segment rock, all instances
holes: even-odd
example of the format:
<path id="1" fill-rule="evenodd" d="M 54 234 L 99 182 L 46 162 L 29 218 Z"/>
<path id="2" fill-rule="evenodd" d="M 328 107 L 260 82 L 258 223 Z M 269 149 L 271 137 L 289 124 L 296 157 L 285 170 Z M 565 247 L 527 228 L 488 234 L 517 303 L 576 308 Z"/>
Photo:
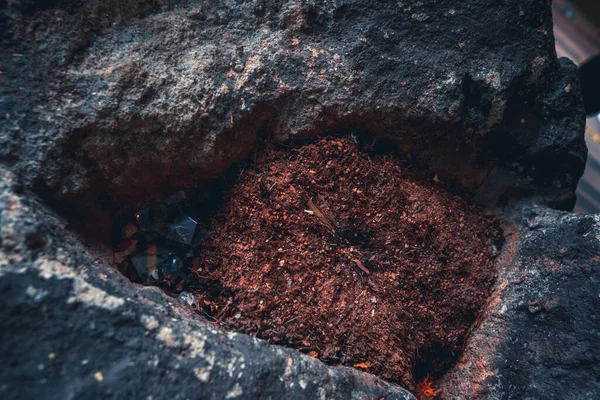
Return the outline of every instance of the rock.
<path id="1" fill-rule="evenodd" d="M 541 195 L 539 200 L 568 209 L 574 202 L 573 189 L 584 167 L 583 112 L 575 65 L 555 57 L 550 6 L 547 1 L 451 1 L 433 4 L 415 1 L 398 2 L 265 0 L 248 2 L 92 1 L 79 6 L 57 0 L 49 3 L 15 1 L 3 12 L 10 17 L 4 26 L 1 58 L 3 87 L 0 114 L 12 116 L 4 124 L 0 147 L 6 149 L 2 159 L 13 164 L 20 177 L 52 204 L 68 212 L 94 216 L 117 202 L 137 202 L 169 193 L 221 175 L 232 164 L 243 161 L 263 139 L 282 142 L 307 138 L 328 132 L 351 129 L 371 134 L 413 155 L 441 177 L 455 179 L 475 190 L 496 166 L 516 173 L 511 190 Z"/>
<path id="2" fill-rule="evenodd" d="M 483 399 L 535 398 L 554 399 L 596 399 L 600 394 L 600 350 L 597 345 L 600 326 L 600 216 L 571 214 L 536 207 L 525 209 L 522 221 L 525 229 L 511 238 L 501 257 L 498 283 L 478 327 L 473 331 L 465 350 L 455 366 L 439 383 L 446 399 Z"/>
<path id="3" fill-rule="evenodd" d="M 547 0 L 493 0 L 376 2 L 360 0 L 271 0 L 206 2 L 191 0 L 113 0 L 67 1 L 15 0 L 0 2 L 0 286 L 2 297 L 0 354 L 6 366 L 0 373 L 1 397 L 214 398 L 414 398 L 407 391 L 354 369 L 329 367 L 308 356 L 243 335 L 221 331 L 194 317 L 193 311 L 164 296 L 158 289 L 133 285 L 112 268 L 108 250 L 72 233 L 78 230 L 106 241 L 115 209 L 127 204 L 136 210 L 151 198 L 163 199 L 174 192 L 220 176 L 233 164 L 244 161 L 264 141 L 288 143 L 333 132 L 354 132 L 409 154 L 440 178 L 456 180 L 490 207 L 497 202 L 508 210 L 523 210 L 523 226 L 517 228 L 514 216 L 506 215 L 505 230 L 514 232 L 502 252 L 497 287 L 458 364 L 438 383 L 447 398 L 600 398 L 597 340 L 598 324 L 598 217 L 564 214 L 523 204 L 543 204 L 568 210 L 574 203 L 574 189 L 585 165 L 584 117 L 576 66 L 555 56 L 550 5 Z"/>
<path id="4" fill-rule="evenodd" d="M 271 345 L 246 335 L 224 331 L 203 321 L 187 307 L 164 295 L 159 289 L 132 284 L 105 261 L 99 263 L 73 235 L 64 230 L 64 222 L 47 212 L 36 199 L 15 194 L 11 189 L 11 173 L 0 169 L 0 230 L 2 237 L 0 252 L 0 293 L 4 301 L 0 311 L 0 357 L 7 367 L 0 370 L 0 397 L 5 398 L 121 398 L 228 399 L 279 398 L 303 399 L 310 398 L 370 399 L 377 398 L 415 400 L 409 392 L 355 369 L 327 367 L 320 361 L 291 349 Z M 26 235 L 33 220 L 45 233 L 45 247 L 35 250 L 28 247 Z"/>

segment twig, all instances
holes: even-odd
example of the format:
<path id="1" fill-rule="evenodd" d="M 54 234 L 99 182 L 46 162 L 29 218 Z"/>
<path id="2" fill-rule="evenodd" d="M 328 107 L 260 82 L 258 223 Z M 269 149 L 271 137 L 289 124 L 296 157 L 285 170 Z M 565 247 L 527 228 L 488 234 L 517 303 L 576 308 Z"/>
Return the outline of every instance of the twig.
<path id="1" fill-rule="evenodd" d="M 299 318 L 299 315 L 295 316 L 285 322 L 285 324 L 288 324 L 292 321 L 297 320 L 295 319 Z"/>
<path id="2" fill-rule="evenodd" d="M 217 316 L 216 321 L 218 323 L 220 323 L 222 320 L 226 311 L 227 311 L 229 307 L 232 303 L 231 301 L 228 301 L 224 308 L 221 311 Z"/>
<path id="3" fill-rule="evenodd" d="M 360 260 L 356 259 L 352 260 L 355 262 L 358 267 L 359 268 L 368 275 L 370 275 L 370 271 L 364 266 Z"/>
<path id="4" fill-rule="evenodd" d="M 316 206 L 312 201 L 312 199 L 308 199 L 308 206 L 311 211 L 319 218 L 324 225 L 334 233 L 335 233 L 335 229 L 333 225 L 328 219 Z"/>

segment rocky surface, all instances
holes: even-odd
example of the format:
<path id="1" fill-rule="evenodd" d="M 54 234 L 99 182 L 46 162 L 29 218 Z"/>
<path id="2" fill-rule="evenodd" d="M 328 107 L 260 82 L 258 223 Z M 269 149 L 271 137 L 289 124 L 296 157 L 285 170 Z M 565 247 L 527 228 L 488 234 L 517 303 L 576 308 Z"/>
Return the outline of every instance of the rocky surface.
<path id="1" fill-rule="evenodd" d="M 345 0 L 167 1 L 125 1 L 0 0 L 0 286 L 3 300 L 0 356 L 6 367 L 0 373 L 2 398 L 124 398 L 412 398 L 406 391 L 354 370 L 329 368 L 309 357 L 241 335 L 219 331 L 198 320 L 156 290 L 133 285 L 112 269 L 102 252 L 91 254 L 79 239 L 65 229 L 66 221 L 47 210 L 47 203 L 83 226 L 88 233 L 107 233 L 113 209 L 125 203 L 140 203 L 221 175 L 228 167 L 247 158 L 262 140 L 290 142 L 329 132 L 353 130 L 373 135 L 410 154 L 441 177 L 456 179 L 490 206 L 499 200 L 526 198 L 566 209 L 573 204 L 574 188 L 584 167 L 583 112 L 575 66 L 555 56 L 549 0 L 381 1 Z M 496 292 L 455 369 L 440 383 L 446 398 L 598 398 L 598 235 L 597 218 L 532 209 L 515 232 L 503 256 Z"/>
<path id="2" fill-rule="evenodd" d="M 549 1 L 366 1 L 361 0 L 279 1 L 93 1 L 78 5 L 65 1 L 9 1 L 2 30 L 1 72 L 2 160 L 13 165 L 23 180 L 57 205 L 89 215 L 92 208 L 104 209 L 120 201 L 133 202 L 164 194 L 221 174 L 229 166 L 244 159 L 256 148 L 258 139 L 288 141 L 339 130 L 357 130 L 393 140 L 404 151 L 412 153 L 442 177 L 457 179 L 474 190 L 494 167 L 502 167 L 512 176 L 511 187 L 521 196 L 535 192 L 566 208 L 573 204 L 573 188 L 584 167 L 583 114 L 575 65 L 556 59 Z"/>
<path id="3" fill-rule="evenodd" d="M 202 320 L 156 288 L 132 284 L 104 260 L 93 257 L 74 236 L 64 230 L 64 221 L 48 212 L 36 199 L 13 193 L 11 173 L 1 169 L 0 174 L 0 232 L 2 240 L 0 248 L 0 294 L 3 298 L 0 313 L 0 358 L 4 365 L 0 372 L 0 397 L 6 399 L 29 398 L 60 399 L 74 398 L 219 399 L 394 399 L 409 400 L 414 398 L 409 392 L 352 368 L 330 368 L 313 358 L 290 349 L 271 345 L 249 336 L 220 330 Z"/>
<path id="4" fill-rule="evenodd" d="M 581 215 L 557 212 L 538 207 L 526 207 L 522 213 L 521 230 L 513 234 L 501 257 L 497 287 L 478 326 L 473 332 L 463 354 L 456 365 L 439 383 L 445 399 L 596 399 L 600 394 L 600 350 L 597 345 L 600 333 L 600 215 Z"/>

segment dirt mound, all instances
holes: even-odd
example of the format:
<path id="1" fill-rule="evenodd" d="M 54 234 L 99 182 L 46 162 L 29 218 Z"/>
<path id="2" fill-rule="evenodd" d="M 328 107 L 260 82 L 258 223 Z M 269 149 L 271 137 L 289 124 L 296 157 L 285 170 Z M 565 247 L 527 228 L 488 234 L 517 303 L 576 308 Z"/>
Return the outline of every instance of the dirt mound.
<path id="1" fill-rule="evenodd" d="M 413 388 L 426 373 L 435 374 L 461 348 L 466 335 L 486 300 L 494 279 L 493 251 L 500 236 L 494 223 L 482 216 L 479 210 L 459 195 L 451 193 L 432 176 L 412 168 L 395 157 L 362 150 L 349 138 L 320 140 L 316 143 L 288 151 L 266 150 L 253 166 L 245 170 L 231 189 L 229 201 L 211 222 L 210 232 L 192 266 L 195 276 L 195 293 L 201 297 L 207 313 L 227 328 L 257 336 L 276 344 L 291 346 L 328 362 L 354 366 Z"/>

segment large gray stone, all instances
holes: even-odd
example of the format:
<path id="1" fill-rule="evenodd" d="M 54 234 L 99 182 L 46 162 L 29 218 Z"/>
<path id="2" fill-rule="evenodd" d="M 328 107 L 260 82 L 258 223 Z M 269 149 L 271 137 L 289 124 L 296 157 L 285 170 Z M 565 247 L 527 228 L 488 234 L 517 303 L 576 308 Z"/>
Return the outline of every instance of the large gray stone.
<path id="1" fill-rule="evenodd" d="M 600 337 L 600 215 L 582 215 L 559 212 L 539 207 L 525 207 L 522 212 L 520 229 L 512 231 L 499 262 L 499 274 L 496 286 L 488 305 L 457 364 L 439 383 L 445 398 L 461 400 L 478 399 L 551 399 L 562 400 L 597 399 L 600 395 L 600 349 L 597 344 Z"/>
<path id="2" fill-rule="evenodd" d="M 583 114 L 576 68 L 571 62 L 556 60 L 549 0 L 404 1 L 325 0 L 187 1 L 92 1 L 77 5 L 58 0 L 51 2 L 15 1 L 7 8 L 3 39 L 0 116 L 11 115 L 3 123 L 0 149 L 24 181 L 55 203 L 88 215 L 95 208 L 104 209 L 120 201 L 141 201 L 220 175 L 228 167 L 243 160 L 257 148 L 257 140 L 288 141 L 340 130 L 360 130 L 392 141 L 443 177 L 455 179 L 475 190 L 493 168 L 500 167 L 515 175 L 511 188 L 521 196 L 535 194 L 568 209 L 573 203 L 573 189 L 584 167 Z"/>

